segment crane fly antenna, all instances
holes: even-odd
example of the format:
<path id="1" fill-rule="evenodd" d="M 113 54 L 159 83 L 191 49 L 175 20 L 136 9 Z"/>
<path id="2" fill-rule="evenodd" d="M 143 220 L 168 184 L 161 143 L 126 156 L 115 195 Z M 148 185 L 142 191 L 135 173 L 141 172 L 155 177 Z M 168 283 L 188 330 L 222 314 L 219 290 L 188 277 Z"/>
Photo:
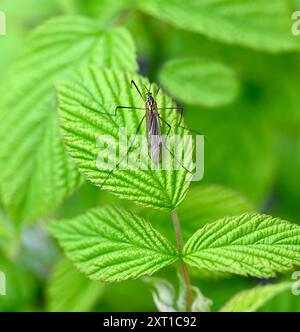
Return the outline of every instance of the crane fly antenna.
<path id="1" fill-rule="evenodd" d="M 156 98 L 161 88 L 160 86 L 159 86 L 156 92 L 155 97 Z"/>
<path id="2" fill-rule="evenodd" d="M 139 94 L 143 101 L 145 101 L 145 100 L 138 87 L 134 81 L 133 79 L 131 82 L 131 87 L 133 84 Z"/>

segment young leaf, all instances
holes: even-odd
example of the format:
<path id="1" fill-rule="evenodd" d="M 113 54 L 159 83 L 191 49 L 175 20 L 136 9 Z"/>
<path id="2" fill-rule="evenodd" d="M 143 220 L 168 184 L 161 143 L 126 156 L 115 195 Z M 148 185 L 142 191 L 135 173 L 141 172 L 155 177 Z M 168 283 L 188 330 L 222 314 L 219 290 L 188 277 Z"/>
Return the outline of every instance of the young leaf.
<path id="1" fill-rule="evenodd" d="M 258 310 L 258 309 L 277 295 L 291 288 L 291 282 L 281 282 L 283 283 L 268 285 L 260 285 L 254 288 L 248 290 L 242 291 L 237 294 L 227 303 L 219 311 L 226 312 L 253 312 Z"/>
<path id="2" fill-rule="evenodd" d="M 78 184 L 79 176 L 72 162 L 66 154 L 60 137 L 56 114 L 54 110 L 55 103 L 53 89 L 54 82 L 59 79 L 68 77 L 74 68 L 84 63 L 94 63 L 100 66 L 124 68 L 135 70 L 136 66 L 134 45 L 131 38 L 125 29 L 99 30 L 98 23 L 82 17 L 60 17 L 50 20 L 33 32 L 26 45 L 22 54 L 1 90 L 0 117 L 0 177 L 2 196 L 4 203 L 15 219 L 33 220 L 44 215 L 59 204 L 65 196 L 73 192 Z"/>
<path id="3" fill-rule="evenodd" d="M 299 41 L 291 32 L 291 23 L 289 7 L 285 0 L 253 0 L 249 1 L 241 0 L 205 0 L 201 1 L 189 0 L 170 0 L 166 1 L 154 0 L 140 0 L 139 5 L 140 9 L 160 19 L 187 30 L 200 33 L 217 40 L 230 43 L 234 43 L 260 50 L 273 51 L 283 51 L 299 49 Z"/>
<path id="4" fill-rule="evenodd" d="M 52 275 L 49 281 L 47 293 L 48 295 L 48 311 L 55 312 L 77 312 L 92 311 L 103 292 L 104 286 L 102 283 L 96 281 L 92 281 L 76 270 L 72 263 L 66 259 L 61 259 L 55 267 Z"/>
<path id="5" fill-rule="evenodd" d="M 238 91 L 238 82 L 232 70 L 223 64 L 210 60 L 190 58 L 183 58 L 170 61 L 165 64 L 160 73 L 160 79 L 164 87 L 174 96 L 180 101 L 194 105 L 201 105 L 209 107 L 216 107 L 228 104 L 236 98 Z"/>
<path id="6" fill-rule="evenodd" d="M 213 303 L 214 302 L 210 299 L 205 297 L 197 287 L 192 287 L 192 289 L 195 295 L 194 296 L 194 300 L 192 304 L 192 312 L 209 312 L 211 311 L 211 307 Z"/>
<path id="7" fill-rule="evenodd" d="M 186 288 L 181 275 L 179 273 L 178 277 L 179 281 L 179 285 L 176 289 L 168 280 L 160 278 L 152 277 L 145 280 L 145 281 L 150 283 L 153 287 L 152 295 L 155 304 L 157 308 L 160 312 L 184 312 L 187 310 L 186 303 Z M 192 286 L 192 290 L 194 294 L 193 299 L 192 308 L 192 312 L 209 312 L 212 304 L 211 300 L 205 297 L 197 287 Z"/>
<path id="8" fill-rule="evenodd" d="M 167 279 L 157 278 L 153 277 L 146 281 L 152 284 L 153 289 L 152 291 L 152 295 L 155 305 L 159 312 L 182 312 L 186 311 L 186 307 L 184 299 L 184 294 L 177 294 L 177 293 L 174 287 Z"/>
<path id="9" fill-rule="evenodd" d="M 228 272 L 243 275 L 249 275 L 259 277 L 274 277 L 276 272 L 283 272 L 292 269 L 293 264 L 300 264 L 300 226 L 270 216 L 255 214 L 245 214 L 240 216 L 224 218 L 212 223 L 208 224 L 198 231 L 189 239 L 184 248 L 183 253 L 185 262 L 196 267 L 215 271 Z"/>
<path id="10" fill-rule="evenodd" d="M 104 189 L 108 189 L 122 199 L 127 199 L 144 206 L 165 210 L 172 210 L 184 199 L 190 183 L 188 179 L 191 175 L 184 167 L 179 170 L 174 170 L 174 160 L 170 154 L 171 170 L 131 169 L 118 169 L 119 163 L 127 159 L 127 152 L 139 128 L 139 136 L 146 139 L 146 122 L 141 122 L 145 115 L 144 102 L 134 88 L 129 88 L 132 78 L 140 88 L 142 95 L 146 93 L 144 86 L 149 87 L 149 82 L 140 76 L 129 72 L 106 69 L 102 70 L 93 66 L 82 69 L 72 81 L 59 83 L 57 87 L 62 132 L 69 152 L 76 162 L 84 176 L 94 184 Z M 171 125 L 170 135 L 175 133 L 182 136 L 186 130 L 178 126 L 180 119 L 180 113 L 176 110 L 162 110 L 159 115 Z M 110 136 L 117 145 L 109 150 L 109 156 L 114 158 L 115 165 L 108 169 L 98 164 L 99 158 L 103 160 L 107 152 L 105 147 L 97 146 L 99 140 L 103 135 Z M 158 107 L 171 107 L 175 105 L 170 98 L 160 92 L 157 98 Z M 126 130 L 128 143 L 121 142 L 121 150 L 119 146 L 120 132 L 122 128 Z M 117 105 L 143 108 L 137 110 L 119 109 L 114 117 L 115 110 Z M 166 135 L 169 127 L 161 120 L 162 132 Z M 148 166 L 143 161 L 149 157 L 146 150 L 146 158 L 141 158 L 142 166 Z M 128 154 L 129 158 L 134 149 Z M 153 91 L 157 90 L 154 85 Z"/>
<path id="11" fill-rule="evenodd" d="M 152 274 L 160 269 L 177 261 L 178 257 L 177 252 L 169 242 L 147 222 L 143 219 L 121 209 L 107 207 L 92 210 L 83 215 L 73 219 L 55 221 L 50 224 L 49 228 L 52 234 L 56 237 L 68 256 L 74 263 L 79 270 L 91 279 L 107 282 L 115 282 Z"/>

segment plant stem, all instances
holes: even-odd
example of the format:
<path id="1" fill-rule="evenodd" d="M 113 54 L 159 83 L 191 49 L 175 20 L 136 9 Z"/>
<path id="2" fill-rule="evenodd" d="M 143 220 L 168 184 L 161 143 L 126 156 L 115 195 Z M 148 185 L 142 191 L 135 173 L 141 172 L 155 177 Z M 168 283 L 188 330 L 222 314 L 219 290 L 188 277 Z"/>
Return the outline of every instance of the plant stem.
<path id="1" fill-rule="evenodd" d="M 192 292 L 189 274 L 185 263 L 182 258 L 183 243 L 183 239 L 179 218 L 176 210 L 172 210 L 171 214 L 174 228 L 175 232 L 178 250 L 180 258 L 180 272 L 182 276 L 185 285 L 186 293 L 186 299 L 187 309 L 190 313 L 191 311 L 193 298 L 192 297 Z"/>

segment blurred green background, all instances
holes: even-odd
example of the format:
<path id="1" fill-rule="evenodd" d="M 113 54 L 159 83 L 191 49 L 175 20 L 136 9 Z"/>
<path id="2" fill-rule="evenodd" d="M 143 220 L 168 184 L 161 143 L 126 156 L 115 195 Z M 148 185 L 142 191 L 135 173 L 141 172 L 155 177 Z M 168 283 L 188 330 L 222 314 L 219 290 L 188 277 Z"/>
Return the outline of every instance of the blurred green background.
<path id="1" fill-rule="evenodd" d="M 114 25 L 121 25 L 129 30 L 136 44 L 140 72 L 159 84 L 162 80 L 162 71 L 167 61 L 189 57 L 207 59 L 221 63 L 230 69 L 238 83 L 238 93 L 225 105 L 207 106 L 181 101 L 185 109 L 184 117 L 188 126 L 205 134 L 205 176 L 201 183 L 194 183 L 193 187 L 208 185 L 220 185 L 240 193 L 259 212 L 271 214 L 300 224 L 300 97 L 299 88 L 300 66 L 300 50 L 278 51 L 259 50 L 234 43 L 228 43 L 174 26 L 136 9 L 136 1 L 118 0 L 0 0 L 0 10 L 6 14 L 7 24 L 7 35 L 0 37 L 0 82 L 5 82 L 6 75 L 21 50 L 28 33 L 46 20 L 57 15 L 75 14 L 93 17 L 99 25 L 108 28 Z M 127 202 L 123 202 L 85 183 L 59 207 L 30 225 L 20 227 L 13 224 L 4 206 L 0 210 L 0 270 L 7 272 L 7 296 L 0 296 L 0 311 L 84 310 L 117 311 L 156 311 L 149 288 L 143 281 L 133 281 L 107 285 L 95 284 L 88 281 L 64 261 L 57 246 L 45 230 L 45 221 L 51 217 L 76 216 L 89 208 L 113 202 L 125 205 L 129 208 L 136 208 Z M 235 293 L 265 281 L 239 277 L 214 278 L 195 274 L 192 281 L 214 302 L 213 309 L 217 310 Z M 288 311 L 300 311 L 300 298 L 286 292 L 275 298 L 261 310 Z M 152 220 L 156 220 L 157 226 L 164 231 L 167 227 L 158 221 L 160 216 L 155 212 L 141 211 Z M 286 0 L 291 12 L 300 8 L 300 2 Z M 163 271 L 162 275 L 172 279 L 175 272 L 171 269 Z M 201 87 L 196 86 L 195 93 L 201 94 Z M 181 81 L 183 91 L 188 82 Z"/>

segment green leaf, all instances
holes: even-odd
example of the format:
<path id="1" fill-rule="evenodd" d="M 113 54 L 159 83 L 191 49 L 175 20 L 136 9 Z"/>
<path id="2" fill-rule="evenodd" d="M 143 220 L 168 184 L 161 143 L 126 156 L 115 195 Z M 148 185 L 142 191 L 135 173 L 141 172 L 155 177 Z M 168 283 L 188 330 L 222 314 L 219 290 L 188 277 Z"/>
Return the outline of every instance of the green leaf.
<path id="1" fill-rule="evenodd" d="M 223 217 L 233 216 L 249 212 L 254 212 L 254 208 L 245 197 L 238 193 L 225 187 L 214 185 L 201 185 L 192 185 L 183 203 L 178 207 L 177 211 L 180 219 L 182 231 L 185 240 L 187 239 L 199 229 L 208 223 Z M 168 213 L 158 213 L 154 210 L 146 211 L 147 217 L 151 220 L 153 225 L 160 231 L 167 235 L 171 239 L 175 242 L 174 230 Z M 195 278 L 213 280 L 229 276 L 229 274 L 215 271 L 211 271 L 204 269 L 191 269 L 191 273 Z"/>
<path id="2" fill-rule="evenodd" d="M 79 270 L 91 279 L 112 282 L 120 281 L 132 278 L 137 278 L 144 275 L 150 275 L 162 268 L 175 262 L 178 260 L 177 252 L 169 242 L 147 222 L 143 219 L 121 209 L 107 207 L 92 210 L 83 215 L 73 219 L 55 221 L 51 223 L 49 228 L 52 234 L 56 237 L 68 256 L 74 263 Z"/>
<path id="3" fill-rule="evenodd" d="M 99 24 L 104 26 L 113 23 L 111 22 L 124 12 L 132 7 L 133 0 L 120 0 L 116 1 L 104 0 L 60 0 L 61 6 L 63 10 L 69 14 L 79 14 L 89 16 L 97 17 Z"/>
<path id="4" fill-rule="evenodd" d="M 267 303 L 260 307 L 258 311 L 261 312 L 299 312 L 300 310 L 300 305 L 299 296 L 295 296 L 290 292 L 282 292 Z"/>
<path id="5" fill-rule="evenodd" d="M 160 79 L 163 85 L 172 95 L 176 97 L 179 101 L 194 105 L 201 105 L 209 107 L 215 107 L 225 105 L 231 103 L 237 96 L 239 84 L 232 70 L 223 64 L 207 59 L 200 59 L 188 57 L 169 61 L 165 64 L 160 73 Z"/>
<path id="6" fill-rule="evenodd" d="M 281 293 L 291 288 L 291 282 L 281 282 L 283 283 L 268 285 L 260 285 L 254 288 L 248 290 L 242 291 L 237 294 L 227 303 L 219 311 L 226 312 L 253 312 L 258 310 L 262 306 L 272 299 L 272 298 Z"/>
<path id="7" fill-rule="evenodd" d="M 102 283 L 96 281 L 92 281 L 88 279 L 82 274 L 76 270 L 70 261 L 66 259 L 61 259 L 56 265 L 48 284 L 48 311 L 55 312 L 82 312 L 94 310 L 94 307 L 101 296 L 103 292 L 104 286 Z"/>
<path id="8" fill-rule="evenodd" d="M 284 272 L 292 269 L 293 264 L 300 264 L 300 226 L 270 216 L 255 214 L 245 214 L 240 216 L 224 218 L 212 223 L 208 224 L 194 234 L 188 241 L 184 247 L 183 253 L 185 262 L 196 267 L 215 271 L 228 272 L 243 275 L 249 275 L 259 277 L 274 277 L 276 272 Z"/>
<path id="9" fill-rule="evenodd" d="M 94 63 L 100 66 L 108 66 L 136 70 L 136 65 L 133 41 L 125 29 L 100 30 L 96 22 L 80 17 L 61 17 L 50 20 L 33 32 L 26 45 L 22 54 L 2 89 L 0 108 L 0 176 L 2 199 L 10 213 L 17 219 L 33 220 L 48 213 L 52 209 L 59 205 L 64 197 L 72 193 L 79 183 L 79 177 L 71 159 L 67 156 L 59 134 L 57 115 L 54 109 L 55 103 L 53 85 L 56 80 L 68 77 L 74 68 L 85 63 Z"/>
<path id="10" fill-rule="evenodd" d="M 229 43 L 234 43 L 260 50 L 273 51 L 283 51 L 299 49 L 299 41 L 291 32 L 291 23 L 289 6 L 285 0 L 275 0 L 271 2 L 268 0 L 207 0 L 200 1 L 194 0 L 171 0 L 167 1 L 153 0 L 140 0 L 139 5 L 140 9 L 162 20 L 184 29 L 203 34 L 210 38 Z"/>
<path id="11" fill-rule="evenodd" d="M 144 103 L 135 89 L 129 88 L 132 78 L 144 94 L 146 93 L 144 86 L 149 86 L 149 82 L 139 75 L 123 71 L 106 69 L 102 70 L 93 66 L 82 69 L 72 81 L 61 83 L 57 86 L 62 133 L 69 152 L 85 177 L 95 185 L 109 190 L 120 198 L 134 201 L 137 204 L 162 210 L 172 210 L 184 199 L 190 183 L 189 179 L 191 175 L 183 167 L 179 170 L 174 170 L 174 160 L 171 156 L 171 170 L 131 169 L 117 169 L 118 163 L 126 159 L 128 149 L 145 114 L 144 110 L 134 110 L 120 109 L 114 117 L 114 112 L 117 105 L 127 106 L 144 107 Z M 121 144 L 123 151 L 116 160 L 115 165 L 110 169 L 98 166 L 98 158 L 106 155 L 108 149 L 97 147 L 97 143 L 101 135 L 109 135 L 115 142 L 119 142 L 120 128 L 126 128 L 128 144 L 124 147 L 123 140 Z M 159 113 L 172 127 L 170 135 L 175 134 L 182 135 L 186 130 L 178 126 L 180 115 L 177 111 L 164 110 Z M 172 107 L 174 104 L 170 98 L 160 92 L 157 98 L 157 104 L 161 107 Z M 146 123 L 145 120 L 138 134 L 146 138 Z M 109 150 L 109 157 L 117 156 L 120 149 L 117 143 L 116 151 Z M 167 125 L 161 121 L 163 135 L 167 133 L 168 129 Z M 133 151 L 134 147 L 128 155 L 128 160 Z M 143 166 L 147 166 L 141 158 Z M 152 85 L 153 91 L 157 88 Z"/>

